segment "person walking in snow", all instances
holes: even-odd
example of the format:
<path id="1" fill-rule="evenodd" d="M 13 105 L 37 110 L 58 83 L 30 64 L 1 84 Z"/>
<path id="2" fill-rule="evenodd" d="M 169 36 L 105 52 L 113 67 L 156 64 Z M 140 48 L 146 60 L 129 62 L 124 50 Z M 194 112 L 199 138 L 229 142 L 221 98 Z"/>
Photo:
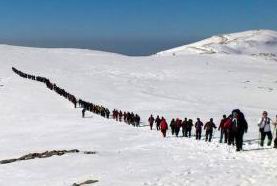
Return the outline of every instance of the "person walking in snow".
<path id="1" fill-rule="evenodd" d="M 218 129 L 220 132 L 220 138 L 219 142 L 222 143 L 223 139 L 224 136 L 224 142 L 227 143 L 227 129 L 225 129 L 224 125 L 227 120 L 227 119 L 226 115 L 223 115 L 223 119 L 222 119 L 218 128 Z"/>
<path id="2" fill-rule="evenodd" d="M 268 141 L 267 145 L 270 146 L 272 141 L 273 135 L 272 137 L 271 127 L 270 125 L 272 124 L 272 120 L 268 117 L 268 115 L 267 111 L 265 111 L 262 113 L 262 117 L 261 117 L 258 122 L 259 130 L 261 134 L 261 139 L 260 144 L 263 148 L 264 144 L 264 141 L 266 136 L 268 137 Z"/>
<path id="3" fill-rule="evenodd" d="M 86 109 L 84 107 L 82 110 L 82 118 L 86 117 L 85 116 L 85 113 Z"/>
<path id="4" fill-rule="evenodd" d="M 118 112 L 119 123 L 120 122 L 122 122 L 122 118 L 123 114 L 121 110 Z"/>
<path id="5" fill-rule="evenodd" d="M 173 118 L 170 123 L 170 126 L 172 135 L 174 135 L 175 134 L 176 122 L 174 118 Z"/>
<path id="6" fill-rule="evenodd" d="M 193 120 L 191 119 L 189 119 L 186 126 L 186 134 L 185 135 L 190 138 L 191 137 L 191 133 L 193 125 Z"/>
<path id="7" fill-rule="evenodd" d="M 168 129 L 168 125 L 165 119 L 165 118 L 162 117 L 160 124 L 160 129 L 164 138 L 166 137 L 166 133 Z"/>
<path id="8" fill-rule="evenodd" d="M 115 108 L 113 111 L 113 120 L 114 118 L 117 122 L 118 120 L 118 112 Z"/>
<path id="9" fill-rule="evenodd" d="M 148 119 L 149 124 L 150 126 L 150 130 L 152 130 L 154 121 L 155 120 L 152 114 L 151 115 Z"/>
<path id="10" fill-rule="evenodd" d="M 140 126 L 140 116 L 137 114 L 135 114 L 135 126 L 138 127 Z"/>
<path id="11" fill-rule="evenodd" d="M 206 129 L 206 141 L 207 141 L 211 142 L 213 134 L 213 130 L 215 127 L 215 129 L 217 128 L 213 121 L 213 118 L 211 118 L 210 121 L 205 124 L 204 129 L 205 131 Z"/>
<path id="12" fill-rule="evenodd" d="M 201 140 L 201 136 L 203 124 L 201 120 L 199 119 L 201 118 L 197 118 L 197 120 L 195 124 L 196 134 L 196 140 Z"/>
<path id="13" fill-rule="evenodd" d="M 232 130 L 232 121 L 233 117 L 232 114 L 228 116 L 224 124 L 224 129 L 226 130 L 227 142 L 228 145 L 235 145 L 234 140 L 234 134 Z"/>
<path id="14" fill-rule="evenodd" d="M 155 120 L 156 126 L 157 131 L 158 130 L 160 130 L 160 126 L 161 120 L 159 116 L 159 114 Z"/>
<path id="15" fill-rule="evenodd" d="M 71 100 L 74 105 L 74 108 L 78 107 L 77 106 L 77 99 L 73 96 L 72 95 Z"/>
<path id="16" fill-rule="evenodd" d="M 236 151 L 240 151 L 242 150 L 243 142 L 243 137 L 244 133 L 246 133 L 248 129 L 248 124 L 245 118 L 243 113 L 238 109 L 236 109 L 232 111 L 232 121 L 231 128 L 232 133 L 234 136 L 236 144 Z"/>
<path id="17" fill-rule="evenodd" d="M 178 137 L 180 130 L 182 122 L 182 119 L 181 121 L 178 117 L 176 120 L 175 133 L 176 137 Z"/>
<path id="18" fill-rule="evenodd" d="M 187 118 L 185 118 L 182 123 L 181 128 L 182 126 L 182 132 L 184 138 L 186 135 L 186 131 L 187 121 L 188 123 Z"/>
<path id="19" fill-rule="evenodd" d="M 108 108 L 105 109 L 106 117 L 108 120 L 110 116 L 110 112 Z"/>

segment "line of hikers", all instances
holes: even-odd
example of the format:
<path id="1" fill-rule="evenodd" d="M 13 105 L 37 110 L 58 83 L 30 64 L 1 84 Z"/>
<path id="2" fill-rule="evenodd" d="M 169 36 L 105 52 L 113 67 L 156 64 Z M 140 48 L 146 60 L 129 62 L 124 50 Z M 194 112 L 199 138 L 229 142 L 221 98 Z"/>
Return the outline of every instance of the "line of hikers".
<path id="1" fill-rule="evenodd" d="M 242 150 L 243 140 L 243 135 L 248 131 L 248 125 L 243 113 L 239 109 L 235 109 L 229 116 L 223 115 L 223 117 L 218 128 L 220 132 L 220 138 L 219 142 L 222 143 L 224 137 L 224 142 L 230 145 L 236 145 L 237 151 Z M 85 112 L 89 111 L 102 116 L 109 119 L 110 117 L 110 112 L 108 108 L 88 102 L 81 100 L 82 99 L 77 100 L 75 96 L 69 93 L 63 89 L 59 87 L 48 79 L 44 77 L 27 74 L 12 67 L 12 70 L 21 77 L 41 82 L 46 84 L 47 88 L 53 91 L 67 99 L 74 104 L 74 107 L 77 108 L 77 102 L 82 109 L 82 117 L 85 117 Z M 210 142 L 212 139 L 214 131 L 217 128 L 212 118 L 204 125 L 200 118 L 198 118 L 194 125 L 193 120 L 185 118 L 183 121 L 178 118 L 171 120 L 170 125 L 172 135 L 176 135 L 178 137 L 181 130 L 183 137 L 191 137 L 192 132 L 192 128 L 195 127 L 195 134 L 197 140 L 201 140 L 202 130 L 205 130 L 205 140 Z M 272 141 L 273 137 L 271 129 L 271 125 L 274 125 L 274 129 L 276 132 L 276 137 L 274 141 L 274 148 L 277 148 L 277 114 L 276 117 L 276 121 L 274 122 L 268 117 L 268 113 L 264 111 L 261 118 L 259 119 L 258 124 L 260 135 L 260 146 L 264 146 L 264 141 L 267 136 L 268 140 L 267 146 L 271 146 Z M 130 125 L 131 124 L 137 127 L 140 125 L 140 116 L 131 112 L 123 112 L 120 110 L 113 109 L 112 118 L 117 121 L 121 122 L 123 121 Z M 153 130 L 153 124 L 156 123 L 156 129 L 161 131 L 163 136 L 165 137 L 168 129 L 168 125 L 166 119 L 158 116 L 155 119 L 152 114 L 148 119 L 150 125 L 150 129 Z"/>
<path id="2" fill-rule="evenodd" d="M 120 109 L 119 111 L 115 109 L 114 108 L 112 115 L 115 120 L 120 122 L 124 121 L 126 123 L 130 125 L 131 124 L 136 127 L 139 127 L 140 123 L 140 119 L 141 120 L 139 115 L 137 114 L 132 113 L 134 112 L 122 112 Z"/>
<path id="3" fill-rule="evenodd" d="M 75 108 L 77 107 L 77 104 L 79 104 L 79 107 L 83 108 L 82 111 L 82 115 L 83 119 L 85 116 L 85 112 L 88 111 L 92 112 L 108 119 L 110 118 L 110 109 L 106 108 L 101 105 L 94 104 L 83 100 L 81 99 L 78 100 L 75 96 L 69 93 L 63 89 L 59 87 L 54 83 L 53 83 L 48 79 L 44 77 L 31 75 L 23 72 L 13 67 L 12 66 L 12 70 L 21 77 L 41 82 L 46 84 L 47 88 L 53 91 L 54 91 L 61 96 L 62 96 L 72 102 Z M 134 112 L 125 112 L 119 111 L 115 109 L 114 108 L 113 114 L 113 118 L 117 121 L 122 121 L 122 115 L 123 117 L 125 122 L 134 126 L 138 127 L 140 123 L 140 116 L 137 114 L 132 113 Z"/>
<path id="4" fill-rule="evenodd" d="M 63 89 L 59 87 L 54 83 L 53 83 L 48 79 L 44 77 L 31 75 L 18 70 L 16 68 L 12 67 L 13 72 L 14 72 L 20 76 L 21 77 L 37 81 L 41 82 L 46 84 L 47 88 L 53 91 L 54 91 L 61 96 L 62 96 L 67 99 L 74 104 L 75 109 L 76 108 L 77 100 L 75 96 L 69 93 Z"/>
<path id="5" fill-rule="evenodd" d="M 208 122 L 204 125 L 202 121 L 201 121 L 199 117 L 194 125 L 192 121 L 194 120 L 185 118 L 184 120 L 178 119 L 180 118 L 175 119 L 173 118 L 170 123 L 168 128 L 168 125 L 165 118 L 164 117 L 160 118 L 158 115 L 155 120 L 152 114 L 148 119 L 148 121 L 150 126 L 150 130 L 154 129 L 153 128 L 153 124 L 156 123 L 156 129 L 161 131 L 164 137 L 166 137 L 166 132 L 169 128 L 169 126 L 171 130 L 171 134 L 177 136 L 175 137 L 179 137 L 179 133 L 181 132 L 182 136 L 191 138 L 193 126 L 195 127 L 196 140 L 201 140 L 201 136 L 203 128 L 206 132 L 206 141 L 210 141 L 212 140 L 213 132 L 213 128 L 217 128 L 213 121 L 212 117 L 209 122 Z"/>
<path id="6" fill-rule="evenodd" d="M 204 123 L 198 117 L 196 122 L 193 125 L 193 120 L 185 118 L 182 120 L 178 118 L 176 119 L 172 119 L 169 125 L 164 117 L 157 116 L 155 119 L 152 114 L 148 119 L 151 131 L 155 122 L 156 126 L 156 129 L 161 131 L 163 137 L 166 137 L 167 131 L 170 127 L 172 135 L 178 137 L 180 132 L 183 137 L 191 137 L 193 126 L 195 129 L 195 134 L 196 140 L 201 140 L 202 131 L 205 130 L 205 140 L 211 142 L 214 132 L 217 127 L 214 122 L 212 117 L 208 122 Z M 238 151 L 242 150 L 244 133 L 246 133 L 248 129 L 248 125 L 243 113 L 239 109 L 235 109 L 228 117 L 224 114 L 218 127 L 218 131 L 220 131 L 220 137 L 219 142 L 222 143 L 223 141 L 229 145 L 236 145 L 236 150 Z M 277 123 L 277 114 L 276 117 L 276 121 L 274 122 L 269 118 L 267 117 L 267 113 L 268 112 L 264 111 L 261 118 L 258 123 L 259 129 L 261 135 L 260 140 L 260 145 L 263 146 L 266 135 L 268 137 L 268 141 L 267 145 L 270 146 L 272 141 L 272 134 L 270 125 L 274 125 L 274 128 L 276 132 L 276 137 L 274 141 L 274 148 L 277 148 L 277 129 L 276 131 Z"/>

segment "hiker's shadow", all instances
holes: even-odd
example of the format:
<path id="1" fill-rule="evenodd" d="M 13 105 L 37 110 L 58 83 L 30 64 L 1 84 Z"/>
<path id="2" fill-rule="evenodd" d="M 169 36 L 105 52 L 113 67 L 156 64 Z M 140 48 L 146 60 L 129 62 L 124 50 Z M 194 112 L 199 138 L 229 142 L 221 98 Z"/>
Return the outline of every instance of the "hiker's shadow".
<path id="1" fill-rule="evenodd" d="M 139 127 L 150 127 L 150 125 L 139 125 Z"/>
<path id="2" fill-rule="evenodd" d="M 83 118 L 93 118 L 93 116 L 86 116 Z"/>
<path id="3" fill-rule="evenodd" d="M 246 140 L 242 141 L 244 142 L 252 142 L 260 140 L 261 139 L 248 139 Z"/>
<path id="4" fill-rule="evenodd" d="M 242 151 L 256 151 L 265 150 L 269 150 L 273 148 L 271 147 L 268 147 L 264 148 L 260 148 L 246 149 Z"/>

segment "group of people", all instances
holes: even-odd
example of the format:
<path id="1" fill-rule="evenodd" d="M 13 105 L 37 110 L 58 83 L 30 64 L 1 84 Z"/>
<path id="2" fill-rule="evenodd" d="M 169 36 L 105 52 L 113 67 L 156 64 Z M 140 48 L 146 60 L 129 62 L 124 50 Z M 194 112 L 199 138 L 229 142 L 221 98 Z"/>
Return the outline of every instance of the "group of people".
<path id="1" fill-rule="evenodd" d="M 114 109 L 112 115 L 113 119 L 115 119 L 115 120 L 120 122 L 124 121 L 126 123 L 130 125 L 130 124 L 136 127 L 139 127 L 140 123 L 140 119 L 141 120 L 139 115 L 137 114 L 132 113 L 134 112 L 123 112 L 120 110 Z"/>
<path id="2" fill-rule="evenodd" d="M 110 111 L 109 109 L 102 106 L 103 105 L 98 105 L 85 101 L 81 99 L 78 100 L 79 106 L 81 109 L 82 107 L 82 115 L 83 119 L 85 116 L 85 112 L 88 111 L 92 112 L 93 113 L 101 116 L 108 119 L 110 118 Z"/>
<path id="3" fill-rule="evenodd" d="M 170 127 L 172 136 L 173 135 L 177 135 L 175 136 L 178 137 L 181 131 L 182 136 L 191 138 L 193 126 L 195 127 L 195 132 L 197 141 L 198 139 L 200 141 L 203 128 L 206 132 L 206 141 L 212 141 L 213 129 L 217 127 L 214 123 L 212 118 L 204 125 L 200 119 L 201 118 L 197 118 L 197 120 L 195 124 L 193 124 L 193 120 L 192 119 L 184 118 L 184 120 L 182 120 L 178 118 L 177 119 L 173 118 L 168 126 L 166 119 L 164 117 L 160 118 L 158 115 L 155 119 L 152 114 L 148 119 L 149 124 L 150 126 L 150 130 L 154 130 L 153 129 L 154 122 L 156 125 L 156 129 L 161 131 L 164 137 L 166 137 L 166 132 L 169 128 Z"/>
<path id="4" fill-rule="evenodd" d="M 84 119 L 85 115 L 85 112 L 88 111 L 92 112 L 108 119 L 110 118 L 110 110 L 107 108 L 101 105 L 94 104 L 83 100 L 82 99 L 78 99 L 73 95 L 63 89 L 59 87 L 54 83 L 53 83 L 48 79 L 44 77 L 32 75 L 23 72 L 13 67 L 12 68 L 13 72 L 24 78 L 25 78 L 38 81 L 46 84 L 46 87 L 51 90 L 54 91 L 61 96 L 62 96 L 67 99 L 71 102 L 73 103 L 75 108 L 77 107 L 77 104 L 79 104 L 79 107 L 82 108 L 82 116 Z M 134 112 L 124 112 L 114 109 L 113 114 L 113 118 L 117 121 L 122 121 L 122 116 L 126 123 L 131 124 L 137 127 L 139 126 L 140 122 L 140 116 L 137 114 L 132 113 Z"/>
<path id="5" fill-rule="evenodd" d="M 216 128 L 220 133 L 219 143 L 226 143 L 229 145 L 236 145 L 236 150 L 241 152 L 243 144 L 243 135 L 247 132 L 248 128 L 248 124 L 243 113 L 239 109 L 235 109 L 228 117 L 224 114 L 218 127 L 217 127 L 212 118 L 204 124 L 198 117 L 196 122 L 193 125 L 193 120 L 185 118 L 182 120 L 178 118 L 176 119 L 172 119 L 169 125 L 164 117 L 157 116 L 155 119 L 152 114 L 148 119 L 151 131 L 155 122 L 156 126 L 156 129 L 161 131 L 163 137 L 166 137 L 167 131 L 170 128 L 172 135 L 179 136 L 180 132 L 183 137 L 191 137 L 193 126 L 195 129 L 195 134 L 196 140 L 201 140 L 202 132 L 204 129 L 205 133 L 205 141 L 211 141 Z M 258 123 L 260 134 L 260 146 L 263 146 L 265 138 L 268 137 L 268 141 L 267 145 L 270 146 L 273 138 L 271 128 L 272 123 L 274 128 L 276 131 L 277 123 L 277 115 L 275 123 L 269 118 L 267 117 L 267 113 L 265 110 L 262 117 Z M 274 148 L 277 148 L 277 137 L 276 137 L 274 141 Z M 277 130 L 275 135 L 277 136 Z"/>

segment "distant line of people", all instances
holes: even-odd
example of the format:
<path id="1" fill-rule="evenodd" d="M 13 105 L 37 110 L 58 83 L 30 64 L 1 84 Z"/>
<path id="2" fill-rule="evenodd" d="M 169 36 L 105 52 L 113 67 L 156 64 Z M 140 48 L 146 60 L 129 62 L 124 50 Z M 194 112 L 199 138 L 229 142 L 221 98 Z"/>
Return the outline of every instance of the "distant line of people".
<path id="1" fill-rule="evenodd" d="M 53 91 L 54 91 L 61 96 L 62 96 L 67 99 L 74 104 L 75 109 L 76 107 L 77 101 L 76 97 L 63 89 L 59 87 L 54 83 L 53 83 L 48 79 L 44 77 L 27 74 L 21 71 L 16 69 L 17 68 L 12 67 L 13 72 L 14 72 L 20 76 L 24 78 L 33 80 L 41 82 L 46 84 L 47 88 Z"/>
<path id="2" fill-rule="evenodd" d="M 85 116 L 85 112 L 88 111 L 92 112 L 101 116 L 108 119 L 110 118 L 110 110 L 107 108 L 101 105 L 94 104 L 83 100 L 82 99 L 78 99 L 73 95 L 63 89 L 59 87 L 54 83 L 53 83 L 48 79 L 44 77 L 31 75 L 23 72 L 13 67 L 12 66 L 12 70 L 21 77 L 45 83 L 47 88 L 53 91 L 67 99 L 74 104 L 75 109 L 76 108 L 78 103 L 80 108 L 84 108 L 82 110 L 82 115 L 83 119 Z M 119 111 L 115 109 L 114 108 L 113 114 L 113 118 L 111 119 L 115 119 L 117 121 L 122 121 L 122 117 L 123 117 L 125 122 L 134 126 L 138 127 L 140 123 L 140 116 L 137 114 L 132 113 L 134 112 L 125 112 Z"/>
<path id="3" fill-rule="evenodd" d="M 113 119 L 115 119 L 115 120 L 120 122 L 124 121 L 126 123 L 130 125 L 132 125 L 136 127 L 139 127 L 140 125 L 140 121 L 141 119 L 139 115 L 137 114 L 132 113 L 134 112 L 123 112 L 120 110 L 118 110 L 114 109 L 112 113 Z"/>

